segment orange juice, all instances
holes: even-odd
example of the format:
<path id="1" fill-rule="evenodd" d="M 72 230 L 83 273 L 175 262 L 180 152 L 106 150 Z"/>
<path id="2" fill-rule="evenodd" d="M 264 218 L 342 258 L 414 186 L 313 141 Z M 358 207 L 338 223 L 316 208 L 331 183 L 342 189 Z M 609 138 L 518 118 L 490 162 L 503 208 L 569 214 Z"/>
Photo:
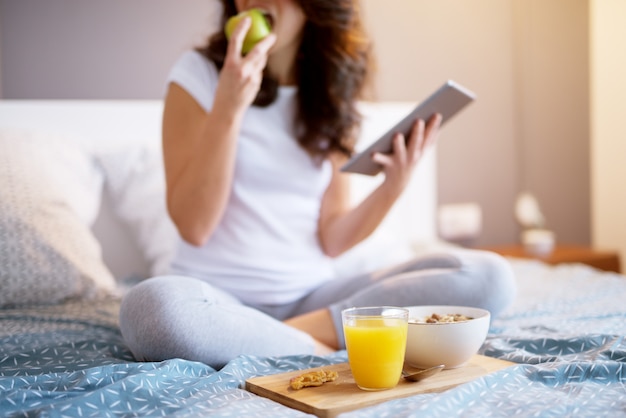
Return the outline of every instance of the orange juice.
<path id="1" fill-rule="evenodd" d="M 354 379 L 359 387 L 366 390 L 378 390 L 392 388 L 396 386 L 400 378 L 404 360 L 407 332 L 407 317 L 386 317 L 365 316 L 356 317 L 344 322 L 344 330 L 349 363 Z"/>

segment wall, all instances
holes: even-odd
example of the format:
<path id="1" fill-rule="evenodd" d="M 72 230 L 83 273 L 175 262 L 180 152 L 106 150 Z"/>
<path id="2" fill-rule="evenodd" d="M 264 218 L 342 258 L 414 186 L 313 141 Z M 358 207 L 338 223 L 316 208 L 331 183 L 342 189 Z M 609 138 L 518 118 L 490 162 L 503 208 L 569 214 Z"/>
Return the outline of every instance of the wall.
<path id="1" fill-rule="evenodd" d="M 439 181 L 439 200 L 441 204 L 474 201 L 482 206 L 484 217 L 483 235 L 474 243 L 488 245 L 517 241 L 519 228 L 513 216 L 517 192 L 528 191 L 537 196 L 548 223 L 560 242 L 588 244 L 590 240 L 590 207 L 588 29 L 588 0 L 438 0 L 365 0 L 366 19 L 375 40 L 380 62 L 379 86 L 381 99 L 419 100 L 445 78 L 453 78 L 476 91 L 479 100 L 443 131 L 438 153 Z"/>
<path id="2" fill-rule="evenodd" d="M 514 0 L 515 93 L 517 105 L 518 160 L 522 168 L 520 178 L 520 189 L 532 192 L 541 204 L 549 228 L 554 229 L 560 242 L 586 244 L 590 243 L 590 160 L 589 57 L 588 0 Z"/>
<path id="3" fill-rule="evenodd" d="M 626 126 L 624 122 L 626 105 L 626 50 L 623 43 L 626 38 L 626 3 L 622 0 L 591 0 L 590 5 L 591 25 L 591 83 L 592 87 L 591 104 L 591 123 L 592 139 L 591 143 L 593 204 L 592 208 L 593 244 L 598 247 L 620 250 L 622 264 L 626 259 L 626 188 L 623 183 L 626 178 L 626 165 L 623 160 L 626 155 Z"/>
<path id="4" fill-rule="evenodd" d="M 183 51 L 203 40 L 215 24 L 216 3 L 205 0 L 186 0 L 182 2 L 166 0 L 102 0 L 98 1 L 64 0 L 0 0 L 0 17 L 3 89 L 3 99 L 68 99 L 72 98 L 93 99 L 156 99 L 162 97 L 165 78 L 173 60 Z"/>
<path id="5" fill-rule="evenodd" d="M 526 188 L 538 194 L 551 226 L 563 240 L 584 243 L 589 240 L 589 167 L 583 156 L 588 152 L 588 117 L 584 117 L 588 87 L 584 81 L 586 70 L 586 0 L 362 0 L 366 20 L 373 36 L 379 60 L 378 91 L 379 99 L 419 101 L 449 77 L 475 90 L 479 99 L 442 131 L 438 152 L 439 200 L 441 204 L 475 201 L 483 207 L 484 229 L 475 245 L 488 245 L 515 241 L 519 230 L 513 216 L 516 192 Z M 205 0 L 174 2 L 167 0 L 92 0 L 0 0 L 0 73 L 3 98 L 115 98 L 152 99 L 161 97 L 165 75 L 179 53 L 203 40 L 215 25 L 215 3 Z"/>
<path id="6" fill-rule="evenodd" d="M 499 0 L 448 0 L 444 1 L 418 0 L 367 0 L 363 2 L 366 21 L 374 41 L 379 64 L 378 93 L 380 99 L 419 101 L 447 79 L 453 79 L 474 91 L 479 98 L 445 127 L 440 136 L 438 151 L 438 196 L 440 204 L 467 202 L 479 202 L 483 212 L 483 231 L 475 245 L 509 242 L 517 237 L 517 226 L 513 217 L 513 205 L 519 181 L 519 172 L 516 145 L 512 23 L 512 2 Z"/>
<path id="7" fill-rule="evenodd" d="M 3 29 L 2 20 L 2 14 L 1 3 L 0 5 L 0 100 L 3 96 L 3 92 L 2 83 L 3 78 L 2 71 L 2 27 Z"/>

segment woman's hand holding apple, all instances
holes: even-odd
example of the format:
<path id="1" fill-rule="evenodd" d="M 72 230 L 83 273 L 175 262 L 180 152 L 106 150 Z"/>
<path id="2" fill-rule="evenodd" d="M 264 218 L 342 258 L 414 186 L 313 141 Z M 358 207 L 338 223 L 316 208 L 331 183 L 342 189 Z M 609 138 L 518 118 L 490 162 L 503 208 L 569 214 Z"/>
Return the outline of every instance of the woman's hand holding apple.
<path id="1" fill-rule="evenodd" d="M 260 87 L 263 76 L 263 71 L 267 63 L 269 49 L 274 45 L 277 37 L 271 32 L 258 41 L 248 53 L 243 56 L 242 51 L 245 40 L 253 21 L 249 16 L 244 15 L 229 30 L 230 34 L 228 47 L 223 67 L 221 71 L 215 99 L 215 108 L 229 109 L 235 112 L 232 116 L 240 116 L 253 102 Z"/>
<path id="2" fill-rule="evenodd" d="M 224 29 L 227 39 L 230 40 L 235 29 L 240 22 L 246 18 L 250 18 L 251 22 L 249 29 L 246 31 L 246 35 L 241 50 L 244 55 L 251 51 L 254 46 L 272 32 L 272 29 L 270 24 L 264 15 L 262 10 L 254 8 L 252 9 L 243 11 L 236 15 L 231 17 L 227 22 Z"/>

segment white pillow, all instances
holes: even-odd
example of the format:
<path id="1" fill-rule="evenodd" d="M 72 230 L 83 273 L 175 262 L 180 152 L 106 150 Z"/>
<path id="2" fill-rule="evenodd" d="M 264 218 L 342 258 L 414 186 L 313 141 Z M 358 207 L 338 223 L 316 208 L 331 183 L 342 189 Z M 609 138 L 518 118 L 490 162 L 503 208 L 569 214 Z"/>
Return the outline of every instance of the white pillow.
<path id="1" fill-rule="evenodd" d="M 113 277 L 102 261 L 100 247 L 89 227 L 95 218 L 99 209 L 103 178 L 102 174 L 87 150 L 79 145 L 80 141 L 39 133 L 5 129 L 0 131 L 0 232 L 0 307 L 24 304 L 53 304 L 72 298 L 92 298 L 114 293 L 116 285 Z"/>
<path id="2" fill-rule="evenodd" d="M 139 249 L 149 266 L 151 276 L 166 274 L 177 245 L 177 231 L 167 212 L 165 194 L 165 181 L 160 138 L 147 136 L 143 138 L 136 138 L 123 144 L 114 144 L 108 149 L 99 153 L 98 159 L 105 176 L 105 187 L 111 198 L 112 209 L 134 238 Z"/>

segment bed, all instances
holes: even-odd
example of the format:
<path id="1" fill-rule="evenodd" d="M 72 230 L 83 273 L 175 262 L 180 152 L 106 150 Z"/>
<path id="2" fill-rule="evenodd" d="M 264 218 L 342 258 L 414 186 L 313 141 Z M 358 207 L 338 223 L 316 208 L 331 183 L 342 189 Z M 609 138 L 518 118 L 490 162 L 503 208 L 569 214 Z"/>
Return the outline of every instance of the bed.
<path id="1" fill-rule="evenodd" d="M 171 253 L 173 228 L 165 215 L 159 141 L 161 103 L 157 101 L 0 101 L 0 350 L 0 416 L 31 416 L 145 416 L 288 417 L 311 416 L 244 390 L 247 378 L 346 362 L 345 350 L 326 356 L 238 357 L 219 371 L 200 363 L 177 359 L 160 362 L 136 362 L 122 340 L 117 321 L 120 297 L 129 286 L 164 269 Z M 515 303 L 493 321 L 480 354 L 513 362 L 511 366 L 446 391 L 412 396 L 345 413 L 341 417 L 566 416 L 612 417 L 626 414 L 626 277 L 578 264 L 547 265 L 542 262 L 510 258 L 519 285 Z M 435 251 L 446 245 L 436 240 L 435 224 L 436 202 L 434 150 L 381 230 L 364 244 L 337 260 L 336 268 L 351 271 L 371 269 L 401 260 L 421 251 Z M 363 103 L 366 122 L 360 147 L 365 145 L 412 106 L 406 103 Z M 379 180 L 354 176 L 355 200 Z"/>

